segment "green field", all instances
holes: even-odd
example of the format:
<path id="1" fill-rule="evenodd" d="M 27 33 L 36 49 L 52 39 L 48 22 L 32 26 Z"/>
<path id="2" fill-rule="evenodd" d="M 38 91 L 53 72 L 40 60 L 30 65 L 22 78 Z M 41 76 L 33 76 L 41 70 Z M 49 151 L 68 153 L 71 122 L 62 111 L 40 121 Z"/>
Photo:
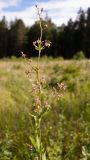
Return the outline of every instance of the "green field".
<path id="1" fill-rule="evenodd" d="M 54 87 L 55 87 L 58 82 L 62 82 L 66 85 L 66 89 L 62 97 L 58 102 L 57 99 L 52 99 L 52 95 L 48 95 L 48 100 L 52 107 L 51 111 L 44 117 L 41 128 L 42 132 L 42 140 L 46 147 L 48 160 L 90 160 L 90 60 L 61 60 L 60 58 L 56 59 L 49 58 L 41 58 L 40 65 L 40 75 L 45 77 L 46 81 L 46 92 L 50 91 Z M 16 59 L 8 60 L 10 59 L 0 60 L 0 160 L 30 160 L 30 154 L 31 154 L 26 145 L 29 141 L 29 135 L 34 132 L 32 119 L 29 114 L 32 104 L 32 96 L 30 92 L 30 82 L 25 74 L 26 66 L 25 62 L 21 59 Z M 34 59 L 32 64 L 36 65 L 36 59 Z M 34 76 L 31 74 L 31 78 L 33 81 Z"/>

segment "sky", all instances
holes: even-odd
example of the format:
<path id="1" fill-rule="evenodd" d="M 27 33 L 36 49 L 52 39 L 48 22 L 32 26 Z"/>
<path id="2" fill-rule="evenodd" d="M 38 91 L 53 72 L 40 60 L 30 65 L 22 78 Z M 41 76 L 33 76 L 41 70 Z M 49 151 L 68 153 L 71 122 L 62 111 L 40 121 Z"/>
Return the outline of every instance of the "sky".
<path id="1" fill-rule="evenodd" d="M 85 12 L 90 6 L 90 0 L 0 0 L 0 18 L 1 20 L 4 15 L 6 17 L 7 21 L 15 20 L 15 18 L 19 19 L 19 18 L 23 20 L 26 26 L 30 26 L 38 19 L 37 14 L 37 12 L 35 7 L 36 3 L 39 7 L 44 9 L 44 13 L 43 16 L 44 18 L 46 14 L 51 18 L 52 22 L 59 26 L 64 23 L 67 24 L 67 22 L 71 17 L 74 21 L 76 19 L 77 15 L 77 13 L 81 7 Z"/>

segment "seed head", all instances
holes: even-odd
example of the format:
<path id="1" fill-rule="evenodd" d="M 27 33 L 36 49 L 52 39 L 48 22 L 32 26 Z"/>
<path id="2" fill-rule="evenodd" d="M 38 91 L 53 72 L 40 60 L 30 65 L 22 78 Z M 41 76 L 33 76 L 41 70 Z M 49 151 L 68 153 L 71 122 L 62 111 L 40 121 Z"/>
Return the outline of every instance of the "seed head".
<path id="1" fill-rule="evenodd" d="M 38 8 L 38 5 L 36 3 L 35 7 Z"/>
<path id="2" fill-rule="evenodd" d="M 41 12 L 43 12 L 43 8 L 41 8 Z"/>

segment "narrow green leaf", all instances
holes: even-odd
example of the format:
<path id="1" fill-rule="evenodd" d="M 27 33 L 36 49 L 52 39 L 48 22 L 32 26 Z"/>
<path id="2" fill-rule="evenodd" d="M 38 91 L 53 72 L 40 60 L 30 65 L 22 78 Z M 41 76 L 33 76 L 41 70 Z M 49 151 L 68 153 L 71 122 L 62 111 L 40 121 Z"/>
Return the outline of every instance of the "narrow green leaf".
<path id="1" fill-rule="evenodd" d="M 39 152 L 40 148 L 40 139 L 37 134 L 36 140 L 38 149 Z"/>
<path id="2" fill-rule="evenodd" d="M 34 138 L 30 136 L 29 137 L 29 138 L 32 144 L 37 151 L 37 146 Z"/>
<path id="3" fill-rule="evenodd" d="M 37 46 L 35 46 L 35 49 L 39 51 L 39 47 Z"/>
<path id="4" fill-rule="evenodd" d="M 45 151 L 42 155 L 42 160 L 46 160 L 46 154 Z"/>

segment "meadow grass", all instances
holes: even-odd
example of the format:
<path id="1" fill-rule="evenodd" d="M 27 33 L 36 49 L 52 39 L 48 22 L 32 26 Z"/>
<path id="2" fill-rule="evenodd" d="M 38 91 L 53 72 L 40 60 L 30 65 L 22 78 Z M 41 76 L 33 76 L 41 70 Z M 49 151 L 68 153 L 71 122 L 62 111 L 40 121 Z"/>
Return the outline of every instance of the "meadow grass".
<path id="1" fill-rule="evenodd" d="M 89 74 L 90 66 L 90 60 L 62 60 L 58 58 L 56 59 L 44 57 L 40 59 L 40 74 L 45 76 L 46 82 L 45 86 L 45 90 L 47 93 L 51 91 L 51 95 L 48 95 L 48 100 L 52 107 L 52 109 L 44 118 L 41 125 L 41 128 L 43 135 L 42 139 L 47 149 L 48 159 L 53 160 L 90 160 L 90 72 Z M 26 145 L 29 141 L 29 134 L 34 132 L 33 126 L 33 122 L 32 118 L 30 118 L 29 114 L 31 109 L 32 103 L 32 95 L 30 91 L 31 86 L 29 80 L 25 74 L 25 62 L 21 59 L 14 59 L 12 60 L 8 59 L 0 60 L 0 160 L 29 160 L 30 151 L 28 150 Z M 64 82 L 67 87 L 65 92 L 62 98 L 57 101 L 57 97 L 54 99 L 52 99 L 52 89 L 56 86 L 58 82 Z M 36 64 L 37 59 L 33 59 L 33 65 L 37 65 Z M 30 77 L 33 81 L 34 76 Z"/>

